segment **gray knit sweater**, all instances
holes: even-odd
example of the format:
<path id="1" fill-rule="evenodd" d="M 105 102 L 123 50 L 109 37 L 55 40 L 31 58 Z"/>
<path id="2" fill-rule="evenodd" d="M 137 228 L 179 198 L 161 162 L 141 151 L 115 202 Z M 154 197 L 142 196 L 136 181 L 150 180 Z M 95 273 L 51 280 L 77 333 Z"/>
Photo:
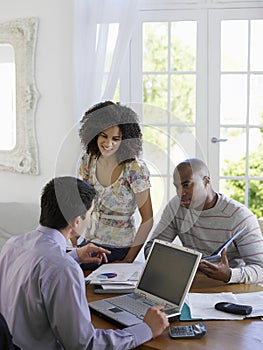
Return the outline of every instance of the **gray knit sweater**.
<path id="1" fill-rule="evenodd" d="M 187 209 L 180 205 L 180 201 L 178 196 L 173 197 L 164 209 L 161 219 L 154 231 L 149 242 L 145 245 L 145 255 L 147 256 L 154 238 L 172 242 L 178 236 L 184 246 L 200 251 L 205 256 L 210 254 L 242 227 L 245 225 L 246 229 L 238 237 L 227 249 L 227 256 L 232 272 L 230 283 L 254 283 L 263 282 L 263 239 L 259 225 L 256 217 L 247 207 L 232 199 L 218 193 L 218 199 L 216 205 L 212 208 L 207 210 L 199 211 L 192 209 Z"/>

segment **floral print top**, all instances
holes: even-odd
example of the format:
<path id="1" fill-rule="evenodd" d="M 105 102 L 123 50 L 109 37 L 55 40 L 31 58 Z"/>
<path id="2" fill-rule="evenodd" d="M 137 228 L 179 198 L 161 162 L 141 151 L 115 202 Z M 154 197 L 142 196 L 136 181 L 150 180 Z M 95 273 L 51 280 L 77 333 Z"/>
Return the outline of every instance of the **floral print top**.
<path id="1" fill-rule="evenodd" d="M 122 171 L 119 177 L 114 183 L 109 186 L 105 187 L 101 185 L 96 176 L 96 165 L 97 159 L 93 157 L 89 160 L 89 157 L 86 153 L 82 158 L 82 160 L 79 172 L 83 180 L 93 184 L 97 192 L 94 202 L 94 210 L 91 218 L 90 223 L 85 235 L 87 240 L 106 246 L 119 247 L 130 247 L 136 234 L 135 220 L 133 215 L 137 207 L 135 197 L 135 193 L 143 192 L 151 187 L 149 178 L 150 174 L 146 164 L 143 160 L 137 158 L 130 162 L 125 163 Z"/>

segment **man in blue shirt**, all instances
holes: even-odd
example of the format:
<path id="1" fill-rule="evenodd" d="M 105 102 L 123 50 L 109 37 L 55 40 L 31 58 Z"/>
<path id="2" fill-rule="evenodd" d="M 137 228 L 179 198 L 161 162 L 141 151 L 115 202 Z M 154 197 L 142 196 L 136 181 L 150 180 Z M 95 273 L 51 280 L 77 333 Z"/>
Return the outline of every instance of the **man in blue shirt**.
<path id="1" fill-rule="evenodd" d="M 0 256 L 0 312 L 4 315 L 13 336 L 13 342 L 24 350 L 87 349 L 123 349 L 132 349 L 149 340 L 160 335 L 169 324 L 165 315 L 159 307 L 150 308 L 146 314 L 142 324 L 119 330 L 110 330 L 94 329 L 91 320 L 86 294 L 83 272 L 79 266 L 80 262 L 94 262 L 100 264 L 102 260 L 107 261 L 106 255 L 111 252 L 91 244 L 75 250 L 66 254 L 66 242 L 71 237 L 78 236 L 85 230 L 93 209 L 93 200 L 96 192 L 91 185 L 73 177 L 60 177 L 52 180 L 44 187 L 41 198 L 40 226 L 34 231 L 11 238 L 2 249 Z"/>

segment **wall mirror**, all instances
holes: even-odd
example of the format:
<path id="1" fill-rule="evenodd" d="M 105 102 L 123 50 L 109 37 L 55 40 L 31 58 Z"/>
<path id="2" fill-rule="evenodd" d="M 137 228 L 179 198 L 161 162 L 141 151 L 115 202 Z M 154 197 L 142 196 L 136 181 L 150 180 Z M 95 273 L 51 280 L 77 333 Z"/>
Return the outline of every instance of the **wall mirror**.
<path id="1" fill-rule="evenodd" d="M 15 20 L 3 23 L 0 23 L 0 170 L 4 170 L 35 175 L 39 173 L 37 144 L 35 134 L 35 113 L 37 102 L 39 95 L 35 83 L 34 69 L 36 38 L 37 36 L 38 22 L 37 18 L 30 17 Z"/>

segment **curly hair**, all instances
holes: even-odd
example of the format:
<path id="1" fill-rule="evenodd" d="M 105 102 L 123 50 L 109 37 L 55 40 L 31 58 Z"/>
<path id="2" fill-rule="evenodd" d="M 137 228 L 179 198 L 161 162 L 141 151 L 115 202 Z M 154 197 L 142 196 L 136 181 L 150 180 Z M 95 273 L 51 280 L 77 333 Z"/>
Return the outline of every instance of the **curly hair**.
<path id="1" fill-rule="evenodd" d="M 122 142 L 116 154 L 117 161 L 119 164 L 133 160 L 135 157 L 139 156 L 142 150 L 142 133 L 140 128 L 138 115 L 130 108 L 111 101 L 107 101 L 96 104 L 87 111 L 85 113 L 81 121 L 81 126 L 79 132 L 81 143 L 86 153 L 97 158 L 101 155 L 97 143 L 98 135 L 104 130 L 113 126 L 119 126 L 122 136 Z"/>

